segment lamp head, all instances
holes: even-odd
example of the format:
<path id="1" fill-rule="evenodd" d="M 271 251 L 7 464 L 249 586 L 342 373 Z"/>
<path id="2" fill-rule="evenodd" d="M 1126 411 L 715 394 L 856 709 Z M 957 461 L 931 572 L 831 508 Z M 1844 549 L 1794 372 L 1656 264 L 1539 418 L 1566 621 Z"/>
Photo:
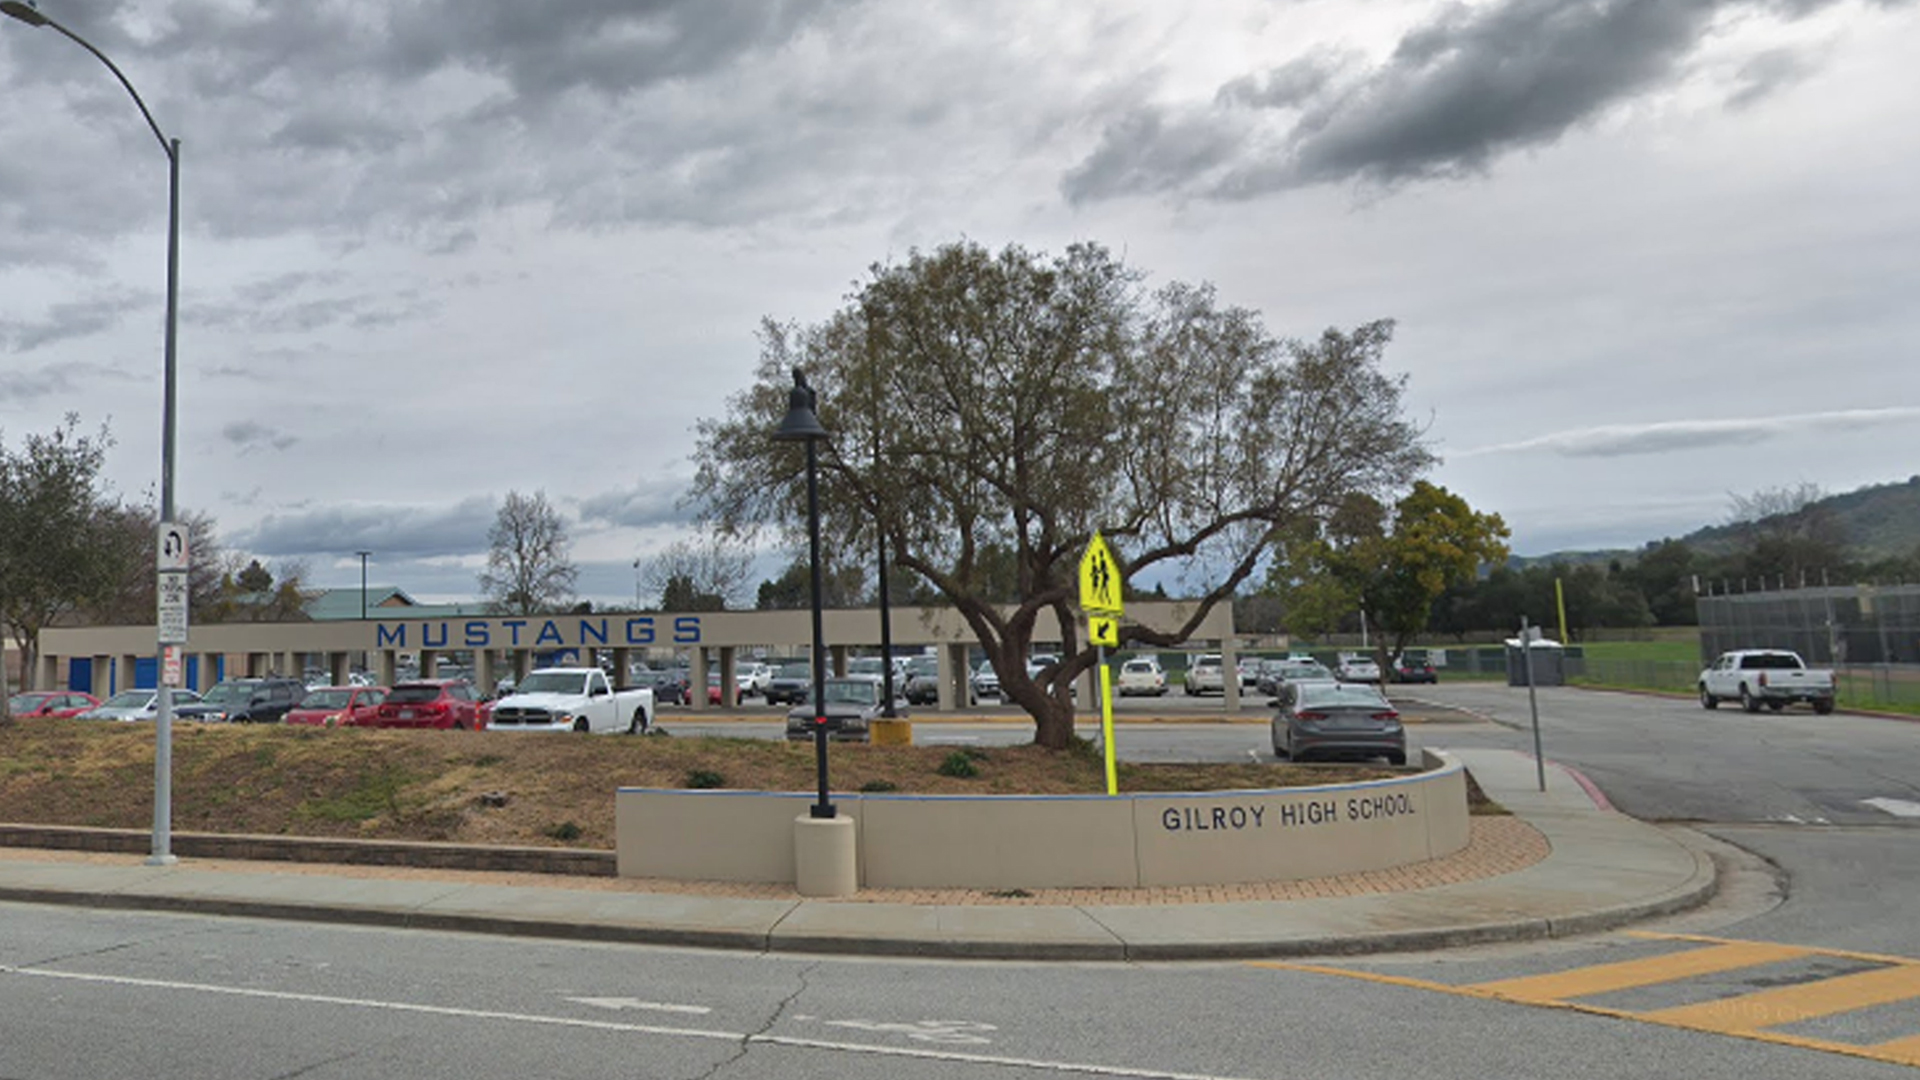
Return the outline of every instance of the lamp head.
<path id="1" fill-rule="evenodd" d="M 42 15 L 32 3 L 21 0 L 0 0 L 0 14 L 4 14 L 35 27 L 46 26 L 49 21 L 46 16 Z"/>
<path id="2" fill-rule="evenodd" d="M 806 383 L 803 372 L 796 367 L 793 372 L 795 384 L 790 392 L 789 411 L 780 426 L 772 436 L 773 441 L 785 442 L 808 441 L 827 437 L 829 433 L 820 422 L 815 412 L 816 393 Z"/>

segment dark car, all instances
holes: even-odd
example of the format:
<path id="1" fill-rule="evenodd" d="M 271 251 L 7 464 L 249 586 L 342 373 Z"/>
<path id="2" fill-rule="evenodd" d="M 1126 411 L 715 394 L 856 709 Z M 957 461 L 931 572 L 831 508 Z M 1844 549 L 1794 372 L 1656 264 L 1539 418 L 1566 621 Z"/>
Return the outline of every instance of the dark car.
<path id="1" fill-rule="evenodd" d="M 685 669 L 654 669 L 635 673 L 633 686 L 653 689 L 656 704 L 690 705 L 691 701 L 690 694 L 690 673 Z"/>
<path id="2" fill-rule="evenodd" d="M 850 675 L 826 679 L 823 685 L 823 712 L 829 740 L 868 742 L 871 721 L 884 713 L 884 689 L 881 677 L 870 675 Z M 787 719 L 786 736 L 789 740 L 812 739 L 816 719 L 814 706 L 803 704 L 790 709 Z M 904 710 L 896 709 L 897 715 L 907 716 Z"/>
<path id="3" fill-rule="evenodd" d="M 1275 755 L 1301 762 L 1317 758 L 1368 759 L 1383 757 L 1396 766 L 1406 764 L 1406 733 L 1397 712 L 1375 685 L 1354 683 L 1304 682 L 1298 683 L 1272 719 L 1272 742 Z"/>
<path id="4" fill-rule="evenodd" d="M 932 705 L 937 702 L 939 691 L 939 658 L 932 656 L 915 656 L 907 660 L 905 673 L 904 696 L 911 705 Z"/>
<path id="5" fill-rule="evenodd" d="M 810 664 L 805 662 L 790 662 L 779 665 L 775 670 L 765 692 L 765 699 L 768 704 L 785 704 L 794 705 L 806 703 L 811 697 L 812 672 Z"/>
<path id="6" fill-rule="evenodd" d="M 1394 662 L 1391 669 L 1391 680 L 1397 683 L 1437 683 L 1437 674 L 1426 654 L 1411 652 L 1401 654 Z"/>
<path id="7" fill-rule="evenodd" d="M 210 722 L 257 723 L 281 723 L 307 694 L 307 688 L 302 681 L 290 678 L 264 677 L 224 680 L 208 690 L 199 702 L 177 707 L 176 713 L 182 717 Z"/>
<path id="8" fill-rule="evenodd" d="M 364 726 L 387 728 L 427 728 L 472 730 L 481 726 L 478 696 L 471 685 L 463 680 L 421 680 L 396 684 Z"/>

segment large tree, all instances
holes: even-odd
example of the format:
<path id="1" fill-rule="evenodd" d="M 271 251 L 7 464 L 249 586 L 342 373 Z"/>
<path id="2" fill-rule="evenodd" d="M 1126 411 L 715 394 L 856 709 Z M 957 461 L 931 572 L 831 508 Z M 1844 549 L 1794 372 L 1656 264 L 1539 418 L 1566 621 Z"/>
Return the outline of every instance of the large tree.
<path id="1" fill-rule="evenodd" d="M 1367 493 L 1355 492 L 1319 528 L 1306 527 L 1281 543 L 1268 579 L 1285 601 L 1289 628 L 1306 633 L 1330 630 L 1344 617 L 1358 610 L 1379 630 L 1376 648 L 1382 671 L 1427 625 L 1435 603 L 1449 587 L 1473 581 L 1483 567 L 1505 561 L 1509 553 L 1504 541 L 1510 533 L 1499 515 L 1476 512 L 1459 495 L 1422 480 L 1389 509 Z"/>
<path id="2" fill-rule="evenodd" d="M 638 580 L 642 593 L 656 598 L 660 611 L 722 611 L 739 601 L 751 572 L 752 556 L 746 549 L 719 536 L 708 535 L 697 540 L 689 539 L 676 541 L 655 554 L 638 562 Z"/>
<path id="3" fill-rule="evenodd" d="M 1380 369 L 1392 324 L 1382 321 L 1304 341 L 1277 341 L 1251 310 L 1222 305 L 1211 287 L 1175 283 L 1149 292 L 1138 273 L 1095 244 L 1076 245 L 1057 257 L 961 242 L 877 267 L 837 314 L 809 328 L 766 322 L 757 381 L 732 399 L 725 417 L 700 422 L 696 489 L 705 520 L 736 534 L 772 526 L 797 545 L 805 530 L 804 447 L 769 440 L 788 407 L 792 371 L 804 369 L 818 395 L 818 415 L 832 435 L 819 447 L 823 543 L 841 551 L 869 552 L 883 539 L 892 564 L 917 575 L 959 612 L 997 669 L 1004 692 L 1035 718 L 1037 743 L 1059 749 L 1073 739 L 1073 681 L 1096 661 L 1077 628 L 1077 563 L 1094 531 L 1106 535 L 1126 582 L 1147 573 L 1179 575 L 1193 599 L 1182 626 L 1124 628 L 1134 643 L 1165 648 L 1184 642 L 1252 574 L 1276 531 L 1325 513 L 1347 494 L 1402 485 L 1432 461 L 1400 407 L 1404 380 Z M 1064 629 L 1063 662 L 1031 678 L 1025 666 L 1040 615 L 1050 611 Z"/>
<path id="4" fill-rule="evenodd" d="M 493 609 L 503 614 L 526 615 L 562 610 L 570 604 L 578 571 L 570 557 L 570 542 L 562 521 L 541 490 L 529 496 L 510 490 L 489 533 L 488 567 L 477 576 L 481 590 Z"/>
<path id="5" fill-rule="evenodd" d="M 93 437 L 78 433 L 78 417 L 72 414 L 50 433 L 29 435 L 17 452 L 0 443 L 0 621 L 5 623 L 20 654 L 23 686 L 33 685 L 40 631 L 64 615 L 102 601 L 125 576 L 126 548 L 115 542 L 114 530 L 121 509 L 104 491 L 99 474 L 112 439 L 104 427 Z M 6 720 L 7 672 L 0 663 L 0 720 Z"/>

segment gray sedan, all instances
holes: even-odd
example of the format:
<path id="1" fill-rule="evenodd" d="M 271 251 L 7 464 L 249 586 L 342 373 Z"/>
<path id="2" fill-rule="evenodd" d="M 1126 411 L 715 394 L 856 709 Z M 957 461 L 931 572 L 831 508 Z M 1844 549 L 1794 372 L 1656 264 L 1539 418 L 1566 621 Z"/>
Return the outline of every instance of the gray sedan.
<path id="1" fill-rule="evenodd" d="M 157 713 L 157 690 L 137 689 L 114 694 L 99 706 L 80 715 L 80 719 L 100 719 L 130 722 L 155 720 Z M 171 694 L 174 706 L 197 704 L 202 700 L 199 694 L 191 690 L 176 687 Z"/>
<path id="2" fill-rule="evenodd" d="M 1275 754 L 1298 762 L 1318 758 L 1370 759 L 1381 756 L 1394 765 L 1404 765 L 1407 758 L 1405 731 L 1397 712 L 1376 687 L 1366 684 L 1306 682 L 1297 684 L 1272 719 L 1272 741 Z"/>

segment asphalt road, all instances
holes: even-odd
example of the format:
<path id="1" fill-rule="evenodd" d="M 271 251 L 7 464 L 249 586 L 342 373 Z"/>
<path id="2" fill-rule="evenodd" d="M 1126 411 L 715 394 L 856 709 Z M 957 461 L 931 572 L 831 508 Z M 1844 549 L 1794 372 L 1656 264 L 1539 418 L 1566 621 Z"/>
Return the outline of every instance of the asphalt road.
<path id="1" fill-rule="evenodd" d="M 1541 694 L 1542 734 L 1549 756 L 1583 769 L 1624 810 L 1743 846 L 1721 848 L 1729 887 L 1713 907 L 1634 930 L 1573 940 L 1307 965 L 1240 963 L 1098 965 L 911 962 L 766 956 L 0 904 L 0 1078 L 648 1077 L 1034 1078 L 1068 1076 L 1231 1078 L 1415 1077 L 1458 1080 L 1510 1077 L 1866 1078 L 1914 1076 L 1890 1048 L 1920 1035 L 1920 962 L 1920 931 L 1909 911 L 1920 877 L 1914 821 L 1896 812 L 1915 792 L 1920 725 L 1844 715 L 1705 713 L 1692 703 L 1558 690 Z M 1475 709 L 1500 721 L 1420 724 L 1415 742 L 1530 748 L 1525 692 L 1463 684 L 1419 695 Z M 1224 760 L 1265 750 L 1265 729 L 1259 723 L 1124 726 L 1117 737 L 1123 756 Z M 916 725 L 916 738 L 1018 741 L 1031 733 L 1019 724 Z M 1757 1033 L 1716 1005 L 1725 996 L 1764 1001 L 1781 1025 Z"/>

